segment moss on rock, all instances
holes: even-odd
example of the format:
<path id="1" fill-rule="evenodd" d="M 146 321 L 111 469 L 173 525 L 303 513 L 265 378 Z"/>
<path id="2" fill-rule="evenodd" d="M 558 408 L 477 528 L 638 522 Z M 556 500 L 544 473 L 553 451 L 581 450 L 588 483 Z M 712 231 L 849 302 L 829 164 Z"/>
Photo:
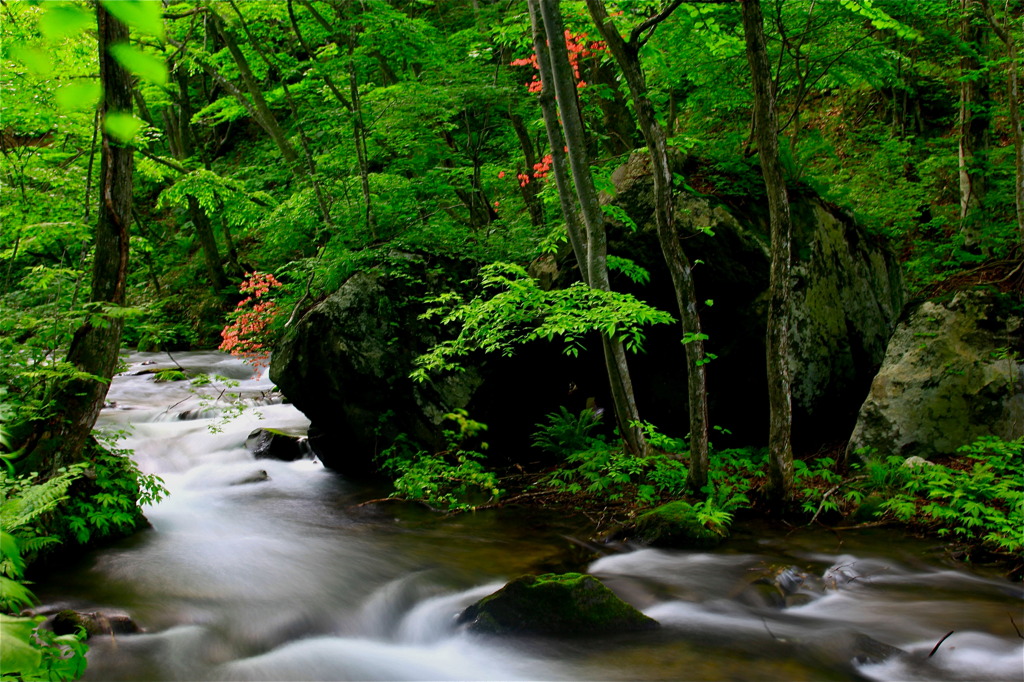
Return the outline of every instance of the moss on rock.
<path id="1" fill-rule="evenodd" d="M 702 522 L 693 506 L 687 502 L 679 500 L 658 507 L 641 515 L 633 522 L 630 535 L 643 543 L 652 545 L 679 548 L 709 548 L 720 544 L 728 535 L 728 529 L 720 524 L 710 528 Z"/>
<path id="2" fill-rule="evenodd" d="M 576 573 L 533 575 L 522 576 L 513 580 L 500 590 L 469 606 L 459 617 L 459 622 L 467 624 L 470 630 L 486 634 L 554 635 L 567 636 L 605 634 L 651 629 L 659 624 L 619 598 L 596 578 L 591 575 Z"/>

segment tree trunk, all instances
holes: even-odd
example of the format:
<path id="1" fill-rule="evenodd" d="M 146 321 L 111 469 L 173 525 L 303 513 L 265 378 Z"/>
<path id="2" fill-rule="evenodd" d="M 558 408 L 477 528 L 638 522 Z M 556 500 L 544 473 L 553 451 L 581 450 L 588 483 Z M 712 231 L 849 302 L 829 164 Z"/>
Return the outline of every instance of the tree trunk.
<path id="1" fill-rule="evenodd" d="M 330 211 L 330 205 L 319 181 L 317 171 L 316 162 L 311 149 L 310 141 L 300 117 L 298 107 L 285 78 L 282 76 L 280 82 L 294 122 L 298 133 L 306 170 L 311 184 L 326 228 L 333 232 L 334 226 Z M 254 50 L 259 58 L 273 71 L 282 72 L 250 30 L 247 21 L 234 0 L 229 0 L 229 5 L 235 13 L 248 40 L 250 48 Z"/>
<path id="2" fill-rule="evenodd" d="M 791 388 L 789 363 L 789 298 L 790 294 L 791 222 L 787 190 L 779 155 L 777 110 L 765 42 L 760 0 L 742 0 L 742 15 L 747 55 L 753 82 L 755 136 L 769 204 L 771 250 L 768 317 L 766 339 L 767 369 L 770 413 L 768 494 L 771 499 L 785 501 L 792 499 L 793 459 L 791 440 Z"/>
<path id="3" fill-rule="evenodd" d="M 983 9 L 990 25 L 1006 49 L 1007 61 L 1007 92 L 1009 121 L 1012 133 L 1015 164 L 1015 202 L 1018 231 L 1019 248 L 1024 256 L 1024 129 L 1021 117 L 1022 95 L 1020 83 L 1021 72 L 1017 42 L 1010 5 L 1011 0 L 1005 0 L 1002 22 L 996 19 L 989 0 L 982 0 Z"/>
<path id="4" fill-rule="evenodd" d="M 194 196 L 189 195 L 187 199 L 189 213 L 204 256 L 204 261 L 212 288 L 218 295 L 222 294 L 228 283 L 227 277 L 224 271 L 211 222 L 205 211 Z"/>
<path id="5" fill-rule="evenodd" d="M 576 208 L 571 199 L 574 191 L 569 174 L 568 162 L 565 151 L 565 144 L 560 125 L 555 100 L 543 26 L 537 14 L 536 0 L 532 0 L 529 4 L 532 28 L 532 36 L 541 76 L 542 89 L 539 94 L 539 100 L 552 157 L 552 168 L 561 209 L 569 241 L 575 255 L 583 282 L 589 285 L 590 277 L 587 267 L 587 247 L 585 231 Z"/>
<path id="6" fill-rule="evenodd" d="M 74 334 L 66 360 L 91 377 L 69 381 L 58 387 L 50 402 L 60 406 L 60 416 L 38 424 L 26 446 L 27 464 L 36 470 L 54 473 L 60 468 L 81 460 L 84 449 L 103 404 L 110 380 L 116 367 L 123 325 L 123 317 L 104 313 L 103 308 L 124 306 L 125 300 L 129 247 L 129 225 L 132 213 L 133 169 L 133 150 L 103 131 L 101 145 L 101 198 L 95 236 L 90 303 L 93 313 Z M 129 40 L 128 28 L 97 4 L 97 16 L 100 78 L 104 94 L 101 113 L 132 112 L 131 75 L 108 53 L 108 46 Z"/>
<path id="7" fill-rule="evenodd" d="M 588 284 L 593 288 L 605 291 L 611 291 L 607 262 L 607 248 L 604 216 L 589 168 L 585 134 L 576 94 L 576 88 L 567 52 L 558 0 L 531 0 L 531 4 L 539 8 L 539 18 L 543 22 L 546 45 L 541 46 L 542 51 L 546 51 L 551 84 L 554 91 L 566 145 L 569 163 L 586 232 L 586 271 L 589 276 Z M 639 425 L 640 419 L 632 387 L 624 346 L 621 341 L 604 337 L 605 358 L 619 430 L 628 449 L 637 454 L 646 454 L 648 447 Z"/>
<path id="8" fill-rule="evenodd" d="M 228 49 L 242 77 L 242 81 L 251 99 L 250 103 L 237 87 L 225 88 L 253 114 L 256 121 L 272 139 L 284 158 L 292 166 L 298 161 L 298 155 L 269 107 L 245 57 L 234 38 L 227 29 L 222 18 L 211 10 L 211 17 L 215 28 Z M 223 85 L 230 82 L 221 76 L 217 81 Z M 206 69 L 212 69 L 203 62 L 199 62 Z"/>
<path id="9" fill-rule="evenodd" d="M 981 25 L 979 0 L 960 0 L 960 30 L 965 52 L 961 58 L 958 144 L 961 230 L 965 248 L 977 250 L 980 239 L 986 194 L 987 153 L 990 122 L 990 107 L 987 76 L 982 70 L 980 56 L 983 51 L 986 34 Z"/>
<path id="10" fill-rule="evenodd" d="M 639 58 L 639 42 L 623 40 L 606 11 L 603 0 L 586 0 L 590 13 L 624 76 L 630 89 L 640 129 L 649 151 L 653 171 L 655 215 L 659 242 L 672 279 L 684 335 L 689 334 L 693 340 L 686 344 L 691 459 L 688 485 L 697 493 L 707 484 L 707 471 L 709 466 L 706 361 L 696 294 L 691 265 L 682 247 L 674 222 L 674 202 L 672 194 L 672 175 L 669 163 L 665 133 L 656 121 Z"/>
<path id="11" fill-rule="evenodd" d="M 529 182 L 519 186 L 530 216 L 531 224 L 538 227 L 543 226 L 545 222 L 543 206 L 539 197 L 539 183 Z M 527 172 L 535 166 L 536 156 L 533 145 L 522 117 L 516 114 L 510 114 L 510 121 L 522 148 Z"/>

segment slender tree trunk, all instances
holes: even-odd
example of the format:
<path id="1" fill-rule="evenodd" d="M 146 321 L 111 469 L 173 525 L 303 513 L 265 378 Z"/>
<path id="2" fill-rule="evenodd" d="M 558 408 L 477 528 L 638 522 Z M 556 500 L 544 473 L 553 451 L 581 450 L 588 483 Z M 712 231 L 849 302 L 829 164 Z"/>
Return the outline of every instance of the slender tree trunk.
<path id="1" fill-rule="evenodd" d="M 989 0 L 982 0 L 983 9 L 990 25 L 1006 49 L 1007 63 L 1007 97 L 1015 163 L 1015 201 L 1019 246 L 1024 255 L 1024 131 L 1021 114 L 1022 100 L 1021 81 L 1021 65 L 1018 50 L 1018 42 L 1014 27 L 1010 0 L 1005 0 L 1002 21 L 996 19 Z"/>
<path id="2" fill-rule="evenodd" d="M 286 161 L 293 166 L 298 160 L 298 155 L 269 107 L 245 57 L 234 38 L 227 29 L 222 18 L 211 10 L 211 18 L 214 26 L 227 48 L 240 72 L 243 84 L 251 99 L 251 103 L 240 90 L 231 83 L 231 88 L 227 88 L 228 81 L 221 76 L 217 81 L 222 85 L 252 113 L 257 122 L 272 139 Z M 213 69 L 202 62 L 203 69 Z M 216 78 L 219 74 L 214 68 L 212 74 Z"/>
<path id="3" fill-rule="evenodd" d="M 789 299 L 790 295 L 791 223 L 787 189 L 779 156 L 777 111 L 765 41 L 760 0 L 742 0 L 742 15 L 747 55 L 752 77 L 754 100 L 755 136 L 769 203 L 771 251 L 768 318 L 766 340 L 767 368 L 770 414 L 768 495 L 773 499 L 786 502 L 792 498 L 793 458 L 791 439 L 791 388 L 789 362 Z"/>
<path id="4" fill-rule="evenodd" d="M 980 56 L 983 52 L 986 33 L 981 25 L 979 0 L 960 0 L 960 29 L 965 51 L 961 58 L 958 146 L 961 232 L 965 247 L 976 249 L 979 242 L 986 196 L 987 153 L 990 122 L 988 78 L 981 68 Z"/>
<path id="5" fill-rule="evenodd" d="M 103 131 L 101 143 L 101 198 L 95 236 L 90 303 L 96 306 L 94 313 L 75 333 L 66 360 L 91 378 L 71 380 L 59 387 L 51 402 L 61 407 L 59 416 L 37 426 L 26 448 L 29 465 L 37 470 L 51 472 L 81 460 L 86 443 L 104 402 L 108 386 L 117 364 L 123 325 L 122 316 L 104 314 L 102 308 L 123 306 L 125 302 L 129 247 L 129 225 L 132 213 L 133 169 L 133 150 Z M 104 94 L 101 114 L 132 111 L 131 75 L 109 54 L 108 46 L 129 40 L 128 28 L 97 4 L 97 19 L 100 78 Z"/>
<path id="6" fill-rule="evenodd" d="M 350 74 L 350 98 L 352 103 L 353 125 L 353 135 L 357 156 L 363 205 L 364 226 L 369 232 L 373 241 L 378 238 L 374 217 L 371 190 L 369 179 L 369 167 L 368 152 L 366 142 L 367 132 L 364 120 L 354 53 L 356 36 L 352 36 L 349 48 Z"/>
<path id="7" fill-rule="evenodd" d="M 187 198 L 189 214 L 204 257 L 204 261 L 211 285 L 215 292 L 221 294 L 227 286 L 228 281 L 222 263 L 211 221 L 204 210 L 195 197 L 189 195 Z"/>
<path id="8" fill-rule="evenodd" d="M 707 484 L 708 456 L 708 426 L 706 363 L 696 292 L 690 263 L 681 245 L 674 221 L 674 202 L 672 192 L 672 176 L 664 131 L 656 121 L 639 58 L 639 42 L 623 40 L 606 11 L 603 0 L 586 0 L 590 13 L 624 76 L 631 92 L 640 129 L 649 150 L 653 172 L 655 214 L 658 236 L 664 258 L 671 274 L 684 335 L 689 334 L 694 340 L 686 344 L 691 459 L 688 484 L 697 493 Z"/>
<path id="9" fill-rule="evenodd" d="M 551 74 L 543 25 L 537 13 L 537 0 L 532 0 L 529 4 L 532 27 L 532 36 L 541 76 L 542 89 L 539 94 L 539 100 L 552 157 L 552 172 L 554 176 L 561 209 L 569 241 L 575 255 L 583 282 L 589 285 L 590 277 L 587 267 L 588 263 L 586 234 L 576 207 L 571 199 L 574 194 L 565 148 L 565 144 L 560 125 L 553 87 L 553 78 Z"/>
<path id="10" fill-rule="evenodd" d="M 325 75 L 325 80 L 335 96 L 352 114 L 352 124 L 353 140 L 357 158 L 363 204 L 362 209 L 364 226 L 373 240 L 377 241 L 378 235 L 374 216 L 371 189 L 369 179 L 369 161 L 366 141 L 368 133 L 363 114 L 355 55 L 357 40 L 356 30 L 353 26 L 347 40 L 342 40 L 330 23 L 312 4 L 309 0 L 299 0 L 311 15 L 331 37 L 334 43 L 340 48 L 343 42 L 347 46 L 349 58 L 349 99 L 346 99 Z M 297 21 L 292 19 L 298 36 Z M 340 14 L 340 9 L 336 6 L 334 10 Z"/>
<path id="11" fill-rule="evenodd" d="M 187 198 L 188 212 L 203 255 L 205 265 L 210 284 L 215 293 L 220 295 L 228 284 L 228 279 L 223 267 L 211 221 L 197 199 L 189 194 Z M 188 77 L 184 66 L 180 64 L 174 68 L 179 91 L 176 100 L 178 114 L 176 118 L 168 114 L 166 119 L 175 121 L 173 133 L 169 131 L 169 136 L 175 140 L 172 150 L 180 162 L 191 156 L 195 150 L 192 127 L 192 108 L 188 88 Z"/>
<path id="12" fill-rule="evenodd" d="M 298 133 L 306 171 L 313 189 L 325 225 L 328 229 L 333 231 L 334 224 L 331 216 L 329 203 L 318 178 L 315 159 L 312 153 L 309 138 L 301 119 L 297 105 L 286 80 L 282 75 L 280 82 Z M 280 72 L 281 70 L 249 29 L 248 23 L 234 0 L 229 0 L 229 5 L 238 17 L 241 26 L 249 42 L 250 46 L 270 70 Z"/>
<path id="13" fill-rule="evenodd" d="M 541 0 L 536 3 L 547 39 L 541 49 L 547 51 L 549 69 L 566 144 L 569 164 L 587 237 L 586 270 L 589 275 L 589 286 L 604 291 L 611 291 L 607 262 L 607 248 L 604 216 L 589 168 L 585 134 L 576 94 L 576 89 L 565 43 L 563 24 L 558 0 Z M 642 432 L 638 425 L 640 421 L 624 346 L 621 341 L 605 337 L 604 345 L 606 362 L 619 430 L 627 447 L 637 454 L 646 453 L 648 448 Z"/>
<path id="14" fill-rule="evenodd" d="M 545 225 L 544 211 L 539 196 L 539 183 L 528 182 L 520 186 L 521 193 L 529 213 L 532 225 L 539 227 Z M 533 168 L 536 162 L 536 156 L 533 144 L 522 118 L 516 114 L 510 114 L 510 121 L 522 148 L 527 171 Z"/>

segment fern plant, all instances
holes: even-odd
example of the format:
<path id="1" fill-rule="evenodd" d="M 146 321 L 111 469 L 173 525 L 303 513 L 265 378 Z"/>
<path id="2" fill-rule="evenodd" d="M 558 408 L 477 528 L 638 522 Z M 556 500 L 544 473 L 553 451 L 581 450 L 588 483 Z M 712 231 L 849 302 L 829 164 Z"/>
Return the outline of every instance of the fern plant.
<path id="1" fill-rule="evenodd" d="M 0 469 L 0 564 L 0 637 L 0 680 L 70 680 L 81 676 L 85 671 L 87 646 L 84 642 L 84 631 L 73 635 L 59 635 L 39 627 L 44 618 L 13 615 L 35 602 L 35 597 L 25 582 L 26 554 L 38 552 L 42 547 L 59 542 L 56 537 L 41 535 L 37 525 L 66 499 L 69 488 L 83 474 L 85 464 L 63 469 L 55 476 L 47 480 L 37 480 L 37 474 L 15 477 Z"/>
<path id="2" fill-rule="evenodd" d="M 588 408 L 582 410 L 578 415 L 574 415 L 564 406 L 560 406 L 558 411 L 547 415 L 547 424 L 541 423 L 534 425 L 537 429 L 533 437 L 533 444 L 543 450 L 562 457 L 591 448 L 601 440 L 594 436 L 594 431 L 600 423 L 602 414 Z"/>

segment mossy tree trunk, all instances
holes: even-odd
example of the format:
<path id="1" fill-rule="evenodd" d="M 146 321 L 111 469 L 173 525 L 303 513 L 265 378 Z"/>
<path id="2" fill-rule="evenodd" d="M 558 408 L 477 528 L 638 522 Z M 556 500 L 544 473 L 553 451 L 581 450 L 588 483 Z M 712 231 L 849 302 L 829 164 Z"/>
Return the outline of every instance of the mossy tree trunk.
<path id="1" fill-rule="evenodd" d="M 59 385 L 50 400 L 51 404 L 59 406 L 60 414 L 36 425 L 26 446 L 26 464 L 33 470 L 54 473 L 59 469 L 82 460 L 92 429 L 103 405 L 109 384 L 117 365 L 124 318 L 115 310 L 125 304 L 129 254 L 129 225 L 132 218 L 133 150 L 103 130 L 101 144 L 101 170 L 99 211 L 95 236 L 89 316 L 74 334 L 66 359 L 81 375 Z M 102 118 L 113 112 L 132 113 L 132 78 L 122 65 L 110 55 L 107 47 L 129 39 L 128 27 L 107 12 L 102 4 L 96 4 L 100 79 L 104 94 L 101 112 Z"/>

